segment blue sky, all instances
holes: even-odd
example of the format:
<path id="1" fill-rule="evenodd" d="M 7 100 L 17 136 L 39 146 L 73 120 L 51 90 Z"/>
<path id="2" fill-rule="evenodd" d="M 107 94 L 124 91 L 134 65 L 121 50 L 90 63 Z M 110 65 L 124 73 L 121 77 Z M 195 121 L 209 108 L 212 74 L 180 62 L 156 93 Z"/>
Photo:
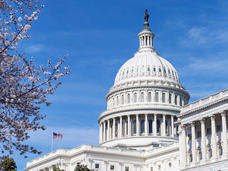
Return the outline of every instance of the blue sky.
<path id="1" fill-rule="evenodd" d="M 191 101 L 193 101 L 226 88 L 228 88 L 228 82 L 227 78 L 228 70 L 228 50 L 227 46 L 228 40 L 228 2 L 225 0 L 194 0 L 146 0 L 142 1 L 136 0 L 89 0 L 85 1 L 75 0 L 58 0 L 52 1 L 50 0 L 45 2 L 46 7 L 42 11 L 38 20 L 33 25 L 31 32 L 31 39 L 23 42 L 23 47 L 28 56 L 33 56 L 38 63 L 45 63 L 49 57 L 54 60 L 59 60 L 64 54 L 69 53 L 66 63 L 70 65 L 72 71 L 71 74 L 63 79 L 63 84 L 50 99 L 53 104 L 47 108 L 43 108 L 41 112 L 47 115 L 46 119 L 41 122 L 46 125 L 47 130 L 36 132 L 31 134 L 31 138 L 28 143 L 43 151 L 42 155 L 50 152 L 51 145 L 52 131 L 63 134 L 63 140 L 54 140 L 54 149 L 61 148 L 72 148 L 82 144 L 98 144 L 98 130 L 97 119 L 106 107 L 105 96 L 109 89 L 113 84 L 116 73 L 123 63 L 132 57 L 138 48 L 138 39 L 137 34 L 142 30 L 144 10 L 148 8 L 150 16 L 150 26 L 155 35 L 154 45 L 159 54 L 172 63 L 179 73 L 182 83 L 191 95 Z M 37 158 L 39 155 L 29 155 L 29 159 L 25 159 L 15 153 L 14 157 L 17 163 L 19 171 L 23 169 L 27 161 Z"/>

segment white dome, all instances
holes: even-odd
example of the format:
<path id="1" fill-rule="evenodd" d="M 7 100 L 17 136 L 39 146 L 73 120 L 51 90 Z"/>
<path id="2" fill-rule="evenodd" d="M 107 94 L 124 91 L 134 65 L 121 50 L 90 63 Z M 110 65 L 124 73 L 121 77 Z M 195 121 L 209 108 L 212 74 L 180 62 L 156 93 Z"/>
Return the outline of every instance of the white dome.
<path id="1" fill-rule="evenodd" d="M 138 51 L 133 58 L 129 59 L 119 70 L 116 76 L 114 85 L 121 84 L 123 83 L 142 80 L 143 81 L 165 81 L 172 82 L 178 84 L 180 84 L 178 74 L 173 66 L 166 60 L 158 55 L 159 54 L 152 49 L 148 50 Z"/>

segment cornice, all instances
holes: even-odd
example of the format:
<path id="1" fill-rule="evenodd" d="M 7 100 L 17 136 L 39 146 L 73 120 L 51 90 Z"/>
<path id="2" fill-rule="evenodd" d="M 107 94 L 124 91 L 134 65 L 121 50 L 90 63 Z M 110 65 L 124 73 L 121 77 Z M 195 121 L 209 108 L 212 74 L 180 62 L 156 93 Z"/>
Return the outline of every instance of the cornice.
<path id="1" fill-rule="evenodd" d="M 219 98 L 215 99 L 212 98 L 214 97 L 222 92 L 228 92 L 228 90 L 228 89 L 226 90 L 224 90 L 215 94 L 199 100 L 195 102 L 189 104 L 183 107 L 179 116 L 178 117 L 180 118 L 184 116 L 188 115 L 194 112 L 196 112 L 200 110 L 206 109 L 216 104 L 221 102 L 226 101 L 228 100 L 228 93 L 227 94 L 227 95 L 222 94 Z M 203 99 L 204 100 L 209 100 L 204 103 Z"/>
<path id="2" fill-rule="evenodd" d="M 104 111 L 100 116 L 98 119 L 98 124 L 103 117 L 118 113 L 120 113 L 120 114 L 124 112 L 135 111 L 148 111 L 153 110 L 154 112 L 154 110 L 158 111 L 159 114 L 159 111 L 168 111 L 175 112 L 179 114 L 179 113 L 181 109 L 181 107 L 179 106 L 164 105 L 158 104 L 154 104 L 144 105 L 140 104 L 138 105 L 134 104 L 134 105 L 125 106 L 109 110 Z"/>

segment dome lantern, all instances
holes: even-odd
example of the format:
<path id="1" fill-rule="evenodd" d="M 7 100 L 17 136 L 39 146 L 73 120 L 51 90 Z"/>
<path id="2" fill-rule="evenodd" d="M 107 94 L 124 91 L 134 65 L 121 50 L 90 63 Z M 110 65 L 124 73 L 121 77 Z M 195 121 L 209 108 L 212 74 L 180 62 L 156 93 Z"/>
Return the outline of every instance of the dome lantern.
<path id="1" fill-rule="evenodd" d="M 142 31 L 138 34 L 140 46 L 139 51 L 146 50 L 152 50 L 154 51 L 153 43 L 153 39 L 155 35 L 154 34 L 151 30 L 149 26 L 149 21 L 148 23 L 149 16 L 147 12 L 147 8 L 145 11 L 144 18 L 144 26 Z"/>

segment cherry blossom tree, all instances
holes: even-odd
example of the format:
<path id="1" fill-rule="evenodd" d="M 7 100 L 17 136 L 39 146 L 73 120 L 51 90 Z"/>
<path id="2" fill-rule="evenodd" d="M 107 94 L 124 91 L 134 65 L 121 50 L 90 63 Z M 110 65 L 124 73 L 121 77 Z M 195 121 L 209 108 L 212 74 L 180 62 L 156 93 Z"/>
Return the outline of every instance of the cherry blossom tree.
<path id="1" fill-rule="evenodd" d="M 43 7 L 39 1 L 35 0 L 0 0 L 0 153 L 11 154 L 16 150 L 22 155 L 26 156 L 27 153 L 36 153 L 40 154 L 40 151 L 29 145 L 26 142 L 30 137 L 28 132 L 40 130 L 44 130 L 46 128 L 39 122 L 46 116 L 40 113 L 40 109 L 43 103 L 48 106 L 52 103 L 46 100 L 48 95 L 52 95 L 60 84 L 59 78 L 69 73 L 69 68 L 63 65 L 65 57 L 54 65 L 49 59 L 46 65 L 37 65 L 34 59 L 26 56 L 24 52 L 22 52 L 18 45 L 22 40 L 30 38 L 28 31 L 32 27 L 32 23 L 37 20 L 40 11 Z"/>

